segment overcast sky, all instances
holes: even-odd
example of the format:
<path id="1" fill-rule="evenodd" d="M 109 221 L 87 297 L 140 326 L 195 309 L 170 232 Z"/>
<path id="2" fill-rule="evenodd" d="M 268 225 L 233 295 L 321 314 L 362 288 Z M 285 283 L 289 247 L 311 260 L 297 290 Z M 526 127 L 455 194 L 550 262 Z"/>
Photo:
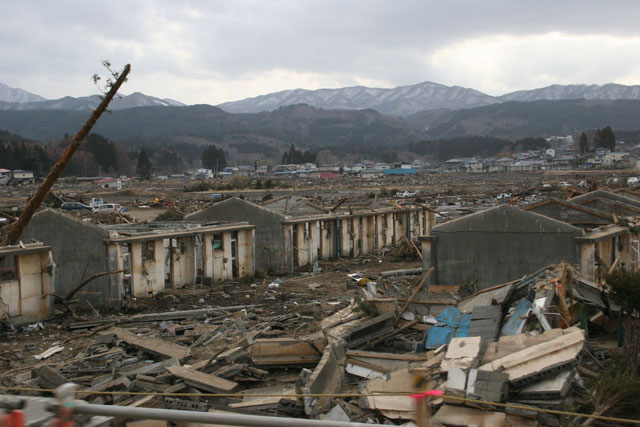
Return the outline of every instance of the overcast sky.
<path id="1" fill-rule="evenodd" d="M 0 82 L 52 99 L 67 96 L 84 96 L 97 93 L 90 78 L 94 73 L 105 74 L 100 61 L 108 58 L 117 70 L 130 63 L 133 70 L 121 93 L 138 92 L 191 104 L 200 103 L 215 104 L 294 88 L 317 89 L 359 85 L 388 88 L 427 81 L 469 87 L 494 95 L 557 84 L 640 84 L 640 3 L 636 1 L 574 1 L 564 0 L 542 1 L 486 0 L 482 1 L 428 0 L 330 0 L 244 1 L 112 0 L 105 3 L 57 0 L 53 1 L 5 1 L 0 7 Z"/>

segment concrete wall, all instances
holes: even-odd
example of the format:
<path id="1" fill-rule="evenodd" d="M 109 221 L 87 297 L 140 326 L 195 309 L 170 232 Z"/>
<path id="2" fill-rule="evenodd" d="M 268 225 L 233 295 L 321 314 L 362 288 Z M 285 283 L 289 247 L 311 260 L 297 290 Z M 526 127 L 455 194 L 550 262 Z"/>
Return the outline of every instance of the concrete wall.
<path id="1" fill-rule="evenodd" d="M 186 221 L 245 221 L 255 226 L 255 269 L 263 271 L 271 269 L 277 272 L 284 271 L 288 268 L 284 255 L 284 231 L 281 222 L 285 219 L 282 215 L 272 212 L 265 208 L 237 198 L 232 198 L 185 217 Z"/>
<path id="2" fill-rule="evenodd" d="M 423 267 L 430 268 L 432 264 L 436 268 L 435 280 L 437 284 L 460 284 L 474 281 L 481 289 L 516 279 L 533 272 L 545 266 L 563 261 L 573 264 L 579 263 L 579 249 L 575 239 L 583 234 L 583 230 L 568 224 L 510 206 L 501 206 L 436 226 L 431 231 L 432 238 L 430 252 L 423 255 Z"/>
<path id="3" fill-rule="evenodd" d="M 3 309 L 9 317 L 10 323 L 15 326 L 19 326 L 37 321 L 42 321 L 52 317 L 54 310 L 53 285 L 51 276 L 48 271 L 48 266 L 50 262 L 49 250 L 40 252 L 6 255 L 14 258 L 17 276 L 14 280 L 0 281 L 0 298 L 2 299 Z"/>
<path id="4" fill-rule="evenodd" d="M 51 209 L 47 209 L 34 215 L 25 230 L 21 238 L 25 243 L 34 240 L 41 241 L 45 245 L 52 247 L 53 259 L 57 266 L 56 275 L 56 295 L 62 296 L 83 280 L 97 273 L 109 271 L 107 248 L 104 241 L 109 236 L 108 232 L 96 226 L 87 224 Z M 88 299 L 92 304 L 100 306 L 104 305 L 115 307 L 119 306 L 120 298 L 120 287 L 110 286 L 110 277 L 104 276 L 93 281 L 84 288 L 76 297 Z"/>

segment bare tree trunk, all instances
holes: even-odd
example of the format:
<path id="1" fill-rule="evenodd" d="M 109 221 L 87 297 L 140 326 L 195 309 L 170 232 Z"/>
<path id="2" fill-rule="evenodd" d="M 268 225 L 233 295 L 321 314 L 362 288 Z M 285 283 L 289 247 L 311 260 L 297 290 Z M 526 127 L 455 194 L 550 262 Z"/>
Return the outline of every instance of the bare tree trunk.
<path id="1" fill-rule="evenodd" d="M 102 101 L 70 143 L 61 157 L 53 167 L 34 195 L 28 202 L 18 220 L 13 223 L 7 232 L 0 246 L 15 244 L 22 234 L 25 228 L 49 191 L 71 159 L 77 149 L 86 137 L 119 89 L 125 80 L 130 70 L 130 65 L 127 64 L 119 77 L 113 85 Z"/>

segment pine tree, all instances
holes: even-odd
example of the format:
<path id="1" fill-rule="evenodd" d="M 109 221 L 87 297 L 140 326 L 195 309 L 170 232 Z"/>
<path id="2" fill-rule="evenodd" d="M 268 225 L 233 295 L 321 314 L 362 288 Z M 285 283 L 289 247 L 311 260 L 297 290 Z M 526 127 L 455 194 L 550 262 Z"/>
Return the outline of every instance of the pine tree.
<path id="1" fill-rule="evenodd" d="M 139 154 L 136 169 L 136 173 L 141 179 L 146 180 L 150 179 L 153 173 L 153 165 L 151 160 L 148 155 L 148 154 L 144 148 L 142 148 Z"/>
<path id="2" fill-rule="evenodd" d="M 215 145 L 211 144 L 203 150 L 201 157 L 203 167 L 209 169 L 213 170 L 217 172 L 227 166 L 224 151 L 222 148 L 218 149 Z"/>
<path id="3" fill-rule="evenodd" d="M 615 135 L 611 127 L 608 126 L 601 130 L 600 140 L 601 146 L 607 148 L 612 152 L 615 151 L 615 147 L 616 139 Z"/>
<path id="4" fill-rule="evenodd" d="M 579 152 L 581 153 L 585 153 L 587 149 L 588 144 L 588 140 L 587 136 L 585 132 L 582 132 L 580 136 L 579 143 Z"/>

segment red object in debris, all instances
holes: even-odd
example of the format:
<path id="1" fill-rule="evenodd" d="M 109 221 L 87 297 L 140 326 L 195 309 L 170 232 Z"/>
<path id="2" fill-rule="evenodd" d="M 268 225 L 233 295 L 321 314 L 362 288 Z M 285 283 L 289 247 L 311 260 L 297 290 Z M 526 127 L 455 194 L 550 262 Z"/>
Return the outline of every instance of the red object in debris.
<path id="1" fill-rule="evenodd" d="M 62 406 L 59 411 L 60 418 L 56 418 L 51 421 L 50 427 L 73 427 L 74 423 L 72 417 L 72 412 L 71 408 L 66 407 Z"/>
<path id="2" fill-rule="evenodd" d="M 23 412 L 19 410 L 15 410 L 3 415 L 0 419 L 0 427 L 24 427 L 25 423 L 25 417 Z"/>
<path id="3" fill-rule="evenodd" d="M 417 400 L 418 400 L 422 399 L 426 397 L 436 396 L 440 396 L 444 395 L 444 392 L 440 390 L 430 390 L 416 394 L 415 394 L 409 396 Z"/>

